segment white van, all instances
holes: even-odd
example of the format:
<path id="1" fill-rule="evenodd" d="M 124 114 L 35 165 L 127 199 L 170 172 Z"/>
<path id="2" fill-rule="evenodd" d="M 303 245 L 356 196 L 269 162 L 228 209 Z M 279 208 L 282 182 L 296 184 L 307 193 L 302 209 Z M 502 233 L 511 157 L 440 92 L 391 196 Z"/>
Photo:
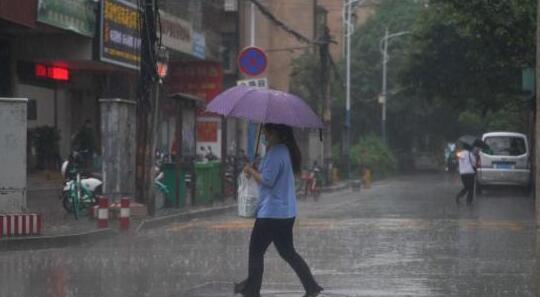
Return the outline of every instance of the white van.
<path id="1" fill-rule="evenodd" d="M 520 133 L 506 132 L 491 132 L 483 135 L 482 139 L 487 146 L 480 153 L 480 164 L 478 171 L 477 180 L 480 185 L 506 185 L 529 186 L 531 181 L 531 168 L 529 147 L 526 135 Z"/>

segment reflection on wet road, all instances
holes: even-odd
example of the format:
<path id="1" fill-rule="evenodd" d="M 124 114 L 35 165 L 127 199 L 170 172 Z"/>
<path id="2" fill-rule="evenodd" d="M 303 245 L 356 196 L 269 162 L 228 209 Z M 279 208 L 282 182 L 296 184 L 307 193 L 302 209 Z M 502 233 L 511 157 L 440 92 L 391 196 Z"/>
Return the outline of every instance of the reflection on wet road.
<path id="1" fill-rule="evenodd" d="M 511 191 L 486 193 L 477 199 L 473 207 L 456 206 L 453 197 L 460 186 L 454 178 L 442 175 L 418 175 L 389 180 L 374 186 L 371 190 L 329 194 L 317 202 L 303 201 L 299 203 L 300 213 L 295 229 L 296 247 L 310 265 L 317 279 L 327 290 L 324 296 L 439 296 L 472 297 L 535 296 L 535 248 L 534 203 L 532 198 Z M 0 296 L 179 296 L 183 297 L 232 296 L 232 283 L 246 277 L 248 240 L 253 221 L 239 218 L 232 213 L 223 216 L 193 220 L 143 232 L 136 236 L 124 236 L 84 247 L 0 253 Z M 273 247 L 266 255 L 263 296 L 303 296 L 302 288 L 294 273 L 279 257 Z"/>

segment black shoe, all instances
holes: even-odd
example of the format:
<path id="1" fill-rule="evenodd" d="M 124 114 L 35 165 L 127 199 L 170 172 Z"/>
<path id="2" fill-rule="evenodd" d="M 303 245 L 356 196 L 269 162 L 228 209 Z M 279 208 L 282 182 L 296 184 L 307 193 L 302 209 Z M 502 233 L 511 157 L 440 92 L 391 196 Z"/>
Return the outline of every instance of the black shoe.
<path id="1" fill-rule="evenodd" d="M 319 295 L 324 289 L 322 287 L 318 286 L 315 289 L 311 290 L 304 295 L 303 297 L 315 297 Z"/>
<path id="2" fill-rule="evenodd" d="M 234 294 L 243 294 L 246 287 L 247 281 L 248 280 L 245 280 L 239 283 L 234 283 Z"/>
<path id="3" fill-rule="evenodd" d="M 239 283 L 234 283 L 234 294 L 240 294 L 244 297 L 261 297 L 260 294 L 256 294 L 246 292 L 247 282 L 247 280 L 245 280 Z"/>

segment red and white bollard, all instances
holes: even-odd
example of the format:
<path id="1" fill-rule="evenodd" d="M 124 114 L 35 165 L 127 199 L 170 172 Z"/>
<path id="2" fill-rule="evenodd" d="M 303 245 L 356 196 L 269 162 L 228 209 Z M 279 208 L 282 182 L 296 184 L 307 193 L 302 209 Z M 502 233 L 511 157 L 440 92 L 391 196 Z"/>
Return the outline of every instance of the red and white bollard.
<path id="1" fill-rule="evenodd" d="M 42 218 L 41 214 L 35 213 L 17 213 L 13 214 L 0 214 L 0 238 L 4 237 L 8 237 L 30 235 L 36 235 L 41 234 L 42 226 Z"/>
<path id="2" fill-rule="evenodd" d="M 102 196 L 98 198 L 97 221 L 97 227 L 100 228 L 107 228 L 108 226 L 109 212 L 109 202 L 107 198 Z"/>
<path id="3" fill-rule="evenodd" d="M 125 231 L 129 229 L 130 213 L 130 203 L 129 198 L 125 197 L 122 197 L 120 201 L 120 229 Z"/>

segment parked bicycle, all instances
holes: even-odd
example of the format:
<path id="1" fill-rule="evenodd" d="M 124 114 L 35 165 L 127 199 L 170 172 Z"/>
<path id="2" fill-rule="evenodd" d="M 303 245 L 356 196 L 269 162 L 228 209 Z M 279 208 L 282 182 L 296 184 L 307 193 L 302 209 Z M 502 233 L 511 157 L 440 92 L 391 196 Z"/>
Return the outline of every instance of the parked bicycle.
<path id="1" fill-rule="evenodd" d="M 315 165 L 312 169 L 308 171 L 304 171 L 304 173 L 302 176 L 303 190 L 304 190 L 301 196 L 302 198 L 306 199 L 311 195 L 317 202 L 321 192 L 320 186 L 322 181 L 321 171 L 319 167 Z"/>
<path id="2" fill-rule="evenodd" d="M 170 193 L 171 195 L 171 191 L 168 186 L 164 183 L 164 179 L 163 164 L 167 160 L 168 156 L 161 151 L 157 151 L 155 159 L 155 170 L 156 176 L 154 179 L 154 186 L 157 191 L 156 195 L 162 195 L 163 201 L 167 200 L 171 200 Z"/>
<path id="3" fill-rule="evenodd" d="M 60 196 L 64 208 L 68 213 L 72 213 L 77 220 L 83 212 L 96 205 L 97 197 L 101 190 L 102 181 L 97 178 L 90 176 L 86 171 L 83 165 L 84 163 L 84 151 L 73 151 L 68 160 L 64 161 L 61 168 L 61 173 L 65 180 L 62 192 Z"/>

